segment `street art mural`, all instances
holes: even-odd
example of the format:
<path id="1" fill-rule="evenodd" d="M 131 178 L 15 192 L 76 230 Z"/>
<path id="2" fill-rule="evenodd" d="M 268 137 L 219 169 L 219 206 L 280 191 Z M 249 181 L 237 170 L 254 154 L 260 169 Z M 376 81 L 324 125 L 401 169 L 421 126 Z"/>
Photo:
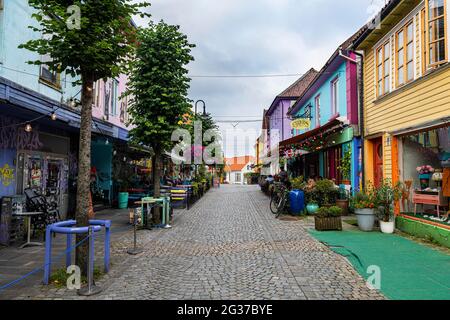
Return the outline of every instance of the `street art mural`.
<path id="1" fill-rule="evenodd" d="M 26 132 L 23 127 L 18 120 L 12 118 L 6 117 L 0 117 L 0 149 L 32 150 L 38 150 L 44 146 L 39 139 L 39 132 L 37 127 L 31 132 Z"/>

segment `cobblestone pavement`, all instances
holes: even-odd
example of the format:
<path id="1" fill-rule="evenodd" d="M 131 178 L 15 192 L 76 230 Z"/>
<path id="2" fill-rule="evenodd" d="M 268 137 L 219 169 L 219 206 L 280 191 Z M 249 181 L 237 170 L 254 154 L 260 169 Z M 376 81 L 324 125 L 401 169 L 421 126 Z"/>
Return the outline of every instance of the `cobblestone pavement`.
<path id="1" fill-rule="evenodd" d="M 334 253 L 308 234 L 305 223 L 301 221 L 284 221 L 275 219 L 268 209 L 268 198 L 255 186 L 233 186 L 225 185 L 209 192 L 190 211 L 182 211 L 177 215 L 172 229 L 146 232 L 142 231 L 139 235 L 140 243 L 145 243 L 145 252 L 135 257 L 124 257 L 123 262 L 115 266 L 112 272 L 99 283 L 105 289 L 101 294 L 90 299 L 273 299 L 384 299 L 381 294 L 366 287 L 365 282 L 344 258 Z M 40 299 L 82 299 L 72 292 L 62 289 L 41 289 L 34 293 L 19 297 L 19 299 L 35 298 Z M 124 248 L 117 244 L 118 252 L 122 252 Z"/>

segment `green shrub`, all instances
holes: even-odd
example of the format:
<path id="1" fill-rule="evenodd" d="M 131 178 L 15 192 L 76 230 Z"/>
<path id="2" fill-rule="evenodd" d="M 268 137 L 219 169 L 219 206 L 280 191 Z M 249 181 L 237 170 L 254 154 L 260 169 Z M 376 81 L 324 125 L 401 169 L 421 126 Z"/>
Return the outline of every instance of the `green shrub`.
<path id="1" fill-rule="evenodd" d="M 324 218 L 333 217 L 339 217 L 341 216 L 343 211 L 340 207 L 334 206 L 332 207 L 321 207 L 316 214 L 316 216 Z"/>

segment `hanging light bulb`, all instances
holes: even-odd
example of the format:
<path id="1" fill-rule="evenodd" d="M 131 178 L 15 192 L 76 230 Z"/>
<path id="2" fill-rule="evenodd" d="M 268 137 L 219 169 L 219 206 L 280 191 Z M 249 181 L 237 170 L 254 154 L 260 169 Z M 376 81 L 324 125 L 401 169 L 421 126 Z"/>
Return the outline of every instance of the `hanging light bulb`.
<path id="1" fill-rule="evenodd" d="M 108 145 L 109 145 L 109 139 L 106 139 L 105 144 Z"/>
<path id="2" fill-rule="evenodd" d="M 32 131 L 32 127 L 30 123 L 27 123 L 25 126 L 25 131 L 27 132 L 31 132 Z"/>
<path id="3" fill-rule="evenodd" d="M 50 118 L 51 116 L 51 120 L 55 121 L 57 118 L 57 116 L 55 112 L 52 112 Z"/>

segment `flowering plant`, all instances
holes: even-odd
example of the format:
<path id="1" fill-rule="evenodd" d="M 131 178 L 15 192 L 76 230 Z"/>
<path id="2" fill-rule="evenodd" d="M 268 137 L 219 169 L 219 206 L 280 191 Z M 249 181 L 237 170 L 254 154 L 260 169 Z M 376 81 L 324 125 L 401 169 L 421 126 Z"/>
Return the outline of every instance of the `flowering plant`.
<path id="1" fill-rule="evenodd" d="M 358 209 L 365 209 L 369 208 L 372 209 L 376 207 L 377 203 L 376 192 L 373 186 L 369 185 L 366 189 L 359 192 L 354 195 L 351 199 L 351 203 L 353 208 Z"/>
<path id="2" fill-rule="evenodd" d="M 417 171 L 420 175 L 425 174 L 430 174 L 434 172 L 435 170 L 432 166 L 428 165 L 423 165 L 425 166 L 420 166 L 416 168 Z"/>

